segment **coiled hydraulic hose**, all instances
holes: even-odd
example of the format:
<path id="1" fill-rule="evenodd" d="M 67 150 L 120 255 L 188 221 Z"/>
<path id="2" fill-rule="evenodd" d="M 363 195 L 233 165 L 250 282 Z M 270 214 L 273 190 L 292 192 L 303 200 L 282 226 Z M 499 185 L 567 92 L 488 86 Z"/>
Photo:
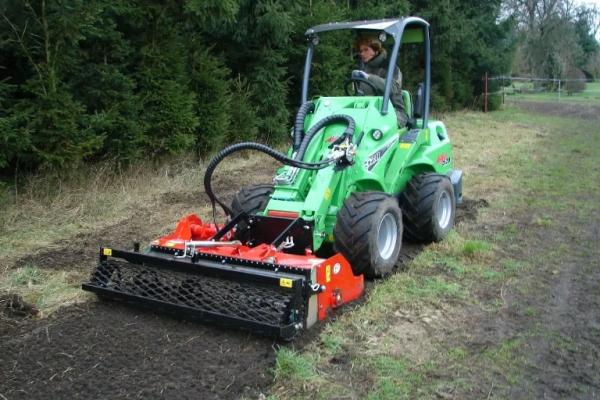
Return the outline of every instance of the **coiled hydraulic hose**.
<path id="1" fill-rule="evenodd" d="M 254 150 L 262 152 L 270 156 L 286 165 L 303 169 L 316 170 L 325 168 L 333 163 L 331 159 L 324 160 L 313 163 L 306 162 L 289 158 L 284 154 L 277 151 L 263 144 L 251 142 L 245 142 L 237 144 L 231 145 L 220 151 L 210 163 L 205 173 L 204 180 L 204 184 L 205 190 L 211 201 L 213 209 L 213 217 L 216 219 L 215 203 L 218 203 L 227 215 L 233 214 L 231 209 L 219 199 L 215 196 L 211 185 L 212 175 L 218 164 L 227 156 L 235 152 L 243 150 Z"/>
<path id="2" fill-rule="evenodd" d="M 315 105 L 313 101 L 309 101 L 303 104 L 302 104 L 296 116 L 293 133 L 293 138 L 294 142 L 293 147 L 293 152 L 296 152 L 300 146 L 304 135 L 304 123 L 306 115 L 314 111 Z"/>
<path id="3" fill-rule="evenodd" d="M 302 160 L 313 138 L 321 129 L 330 124 L 336 122 L 345 122 L 349 125 L 342 136 L 350 135 L 354 135 L 355 126 L 355 122 L 353 118 L 347 115 L 341 114 L 334 114 L 326 117 L 320 120 L 311 127 L 305 135 L 294 159 L 300 161 Z"/>

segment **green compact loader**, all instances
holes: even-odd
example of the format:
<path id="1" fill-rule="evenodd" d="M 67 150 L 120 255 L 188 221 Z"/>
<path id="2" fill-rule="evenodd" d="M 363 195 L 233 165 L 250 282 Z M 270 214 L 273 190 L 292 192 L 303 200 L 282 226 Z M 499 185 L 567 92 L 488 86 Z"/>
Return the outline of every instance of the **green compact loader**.
<path id="1" fill-rule="evenodd" d="M 315 26 L 307 31 L 308 48 L 304 71 L 301 103 L 293 129 L 293 143 L 286 155 L 260 143 L 239 143 L 223 149 L 209 164 L 204 179 L 205 190 L 212 202 L 214 221 L 204 222 L 192 214 L 180 220 L 173 234 L 154 240 L 143 252 L 136 243 L 133 251 L 118 250 L 109 246 L 100 248 L 100 262 L 83 288 L 95 292 L 102 298 L 116 299 L 192 316 L 208 321 L 289 338 L 328 316 L 340 305 L 358 298 L 363 292 L 365 278 L 381 278 L 391 273 L 398 261 L 403 239 L 421 243 L 441 241 L 453 227 L 456 207 L 462 197 L 462 171 L 453 168 L 451 143 L 443 123 L 428 118 L 431 86 L 429 24 L 418 16 L 397 19 L 336 23 Z M 370 82 L 354 75 L 345 82 L 346 95 L 341 97 L 319 96 L 308 98 L 312 57 L 323 35 L 341 30 L 350 31 L 349 35 L 377 37 L 388 51 L 389 66 L 384 91 L 365 97 L 360 87 Z M 271 182 L 242 188 L 229 204 L 218 198 L 212 190 L 211 179 L 216 166 L 227 156 L 243 149 L 264 152 L 284 164 Z M 417 46 L 421 51 L 424 78 L 413 95 L 404 90 L 402 94 L 408 115 L 408 126 L 399 128 L 390 98 L 394 69 L 404 45 Z M 215 207 L 218 203 L 228 217 L 224 224 L 217 224 Z"/>

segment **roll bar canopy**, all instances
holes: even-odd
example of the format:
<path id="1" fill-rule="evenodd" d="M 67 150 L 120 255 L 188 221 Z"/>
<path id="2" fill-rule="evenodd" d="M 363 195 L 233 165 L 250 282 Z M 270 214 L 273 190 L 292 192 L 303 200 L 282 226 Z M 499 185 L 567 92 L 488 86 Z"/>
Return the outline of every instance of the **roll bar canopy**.
<path id="1" fill-rule="evenodd" d="M 424 86 L 425 106 L 423 112 L 423 128 L 427 127 L 428 116 L 429 112 L 431 71 L 430 66 L 430 50 L 429 23 L 422 18 L 410 16 L 397 19 L 387 19 L 363 21 L 329 23 L 318 25 L 308 29 L 305 33 L 308 38 L 308 48 L 304 72 L 301 104 L 306 103 L 308 96 L 308 85 L 310 73 L 310 69 L 314 48 L 318 41 L 319 34 L 326 32 L 340 30 L 346 30 L 355 31 L 359 36 L 371 32 L 377 37 L 384 32 L 393 42 L 393 46 L 389 60 L 390 65 L 396 65 L 401 44 L 414 43 L 422 43 L 425 54 L 425 79 Z M 393 68 L 388 68 L 382 104 L 381 115 L 387 115 L 393 77 Z"/>

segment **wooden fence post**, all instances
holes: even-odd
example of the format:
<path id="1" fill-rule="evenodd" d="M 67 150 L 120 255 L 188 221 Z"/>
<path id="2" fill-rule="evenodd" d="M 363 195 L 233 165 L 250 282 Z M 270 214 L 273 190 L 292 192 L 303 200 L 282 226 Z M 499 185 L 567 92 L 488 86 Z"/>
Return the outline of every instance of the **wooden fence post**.
<path id="1" fill-rule="evenodd" d="M 488 103 L 488 73 L 486 72 L 483 79 L 484 79 L 485 83 L 484 84 L 485 89 L 484 96 L 484 113 L 487 113 Z"/>

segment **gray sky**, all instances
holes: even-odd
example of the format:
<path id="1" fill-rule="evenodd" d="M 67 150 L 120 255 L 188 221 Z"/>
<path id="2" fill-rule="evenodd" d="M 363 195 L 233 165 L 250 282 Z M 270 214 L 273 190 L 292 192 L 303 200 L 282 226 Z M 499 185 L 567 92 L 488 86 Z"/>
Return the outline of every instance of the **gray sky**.
<path id="1" fill-rule="evenodd" d="M 600 0 L 575 0 L 576 3 L 581 4 L 596 5 L 596 7 L 600 9 Z"/>

